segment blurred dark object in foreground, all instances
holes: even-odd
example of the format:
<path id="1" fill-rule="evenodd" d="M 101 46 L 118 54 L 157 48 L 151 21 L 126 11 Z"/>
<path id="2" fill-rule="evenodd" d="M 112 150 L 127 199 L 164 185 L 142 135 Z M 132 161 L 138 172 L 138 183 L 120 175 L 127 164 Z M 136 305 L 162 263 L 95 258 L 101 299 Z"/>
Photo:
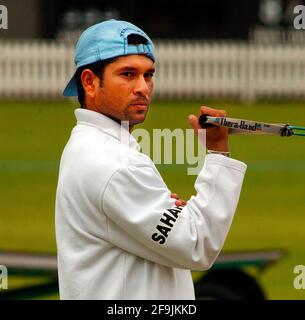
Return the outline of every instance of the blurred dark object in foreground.
<path id="1" fill-rule="evenodd" d="M 293 22 L 295 15 L 293 11 L 296 5 L 303 5 L 305 0 L 254 0 L 250 1 L 238 0 L 221 0 L 216 2 L 212 0 L 190 0 L 186 2 L 181 0 L 174 2 L 157 0 L 148 3 L 138 0 L 123 1 L 115 0 L 98 1 L 94 0 L 68 0 L 64 2 L 59 0 L 29 0 L 21 2 L 17 0 L 3 0 L 2 4 L 7 6 L 9 14 L 9 29 L 0 31 L 0 38 L 20 39 L 39 38 L 49 38 L 74 39 L 76 34 L 94 23 L 112 18 L 127 20 L 144 29 L 152 38 L 165 39 L 236 39 L 247 40 L 253 38 L 253 30 L 257 29 L 266 31 L 273 30 L 286 30 L 293 29 Z"/>

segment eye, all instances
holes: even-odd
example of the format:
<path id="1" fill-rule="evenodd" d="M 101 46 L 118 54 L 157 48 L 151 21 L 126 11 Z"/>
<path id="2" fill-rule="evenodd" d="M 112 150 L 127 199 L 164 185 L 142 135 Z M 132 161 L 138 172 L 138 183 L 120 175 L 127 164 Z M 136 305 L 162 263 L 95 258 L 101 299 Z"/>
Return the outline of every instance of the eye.
<path id="1" fill-rule="evenodd" d="M 129 71 L 126 71 L 122 73 L 122 75 L 128 78 L 131 78 L 133 76 L 133 72 Z"/>
<path id="2" fill-rule="evenodd" d="M 145 73 L 145 78 L 151 79 L 152 77 L 153 79 L 154 73 L 152 72 L 148 72 L 150 73 Z"/>

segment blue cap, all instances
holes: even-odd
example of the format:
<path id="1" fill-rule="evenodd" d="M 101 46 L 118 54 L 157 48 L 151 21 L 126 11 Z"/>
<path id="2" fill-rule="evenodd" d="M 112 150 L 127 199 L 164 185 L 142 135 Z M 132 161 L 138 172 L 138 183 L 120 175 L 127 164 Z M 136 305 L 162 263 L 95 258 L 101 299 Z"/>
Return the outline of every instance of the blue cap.
<path id="1" fill-rule="evenodd" d="M 77 43 L 75 51 L 75 59 L 76 69 L 82 66 L 106 59 L 122 56 L 137 54 L 146 55 L 154 61 L 156 60 L 152 41 L 143 31 L 134 25 L 128 22 L 111 19 L 94 25 L 85 30 L 80 37 Z M 66 97 L 79 95 L 78 94 L 76 82 L 75 73 L 64 90 L 62 94 Z M 128 36 L 132 34 L 143 36 L 147 41 L 147 43 L 135 45 L 128 44 Z"/>

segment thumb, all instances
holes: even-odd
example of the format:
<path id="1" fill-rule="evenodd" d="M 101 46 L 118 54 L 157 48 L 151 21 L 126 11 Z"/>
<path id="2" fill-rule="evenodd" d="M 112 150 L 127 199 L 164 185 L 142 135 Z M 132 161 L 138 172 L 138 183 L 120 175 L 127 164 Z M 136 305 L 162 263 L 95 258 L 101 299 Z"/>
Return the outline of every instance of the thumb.
<path id="1" fill-rule="evenodd" d="M 197 133 L 198 133 L 198 129 L 202 129 L 200 125 L 199 124 L 198 117 L 194 116 L 196 115 L 191 114 L 190 116 L 189 114 L 188 121 L 191 126 L 195 131 Z"/>

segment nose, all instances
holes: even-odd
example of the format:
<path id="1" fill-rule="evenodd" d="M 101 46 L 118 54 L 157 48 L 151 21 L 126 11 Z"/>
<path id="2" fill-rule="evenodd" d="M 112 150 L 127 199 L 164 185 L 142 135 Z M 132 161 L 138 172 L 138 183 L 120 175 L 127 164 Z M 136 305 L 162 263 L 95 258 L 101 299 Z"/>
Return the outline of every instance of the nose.
<path id="1" fill-rule="evenodd" d="M 150 86 L 147 82 L 144 76 L 139 76 L 135 84 L 134 90 L 134 94 L 137 95 L 139 95 L 148 96 L 150 92 Z"/>

